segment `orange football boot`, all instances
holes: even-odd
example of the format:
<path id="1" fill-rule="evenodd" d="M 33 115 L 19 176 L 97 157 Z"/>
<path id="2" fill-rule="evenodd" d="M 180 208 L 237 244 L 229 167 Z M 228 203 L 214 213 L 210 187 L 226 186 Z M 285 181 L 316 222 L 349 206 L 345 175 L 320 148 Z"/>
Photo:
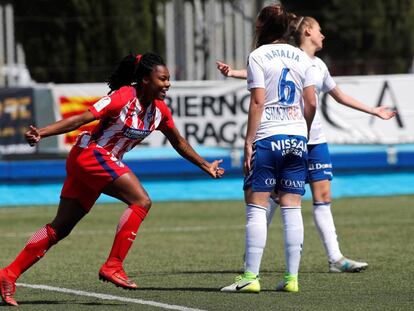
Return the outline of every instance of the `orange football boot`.
<path id="1" fill-rule="evenodd" d="M 131 280 L 128 278 L 125 272 L 121 266 L 108 267 L 105 263 L 99 271 L 99 279 L 103 281 L 110 282 L 119 287 L 126 289 L 134 290 L 138 288 L 137 284 L 136 284 Z"/>
<path id="2" fill-rule="evenodd" d="M 13 296 L 14 296 L 15 290 L 16 289 L 15 282 L 11 280 L 6 270 L 4 269 L 0 269 L 0 285 L 1 297 L 4 302 L 8 305 L 14 306 L 18 306 L 18 305 L 16 301 Z"/>

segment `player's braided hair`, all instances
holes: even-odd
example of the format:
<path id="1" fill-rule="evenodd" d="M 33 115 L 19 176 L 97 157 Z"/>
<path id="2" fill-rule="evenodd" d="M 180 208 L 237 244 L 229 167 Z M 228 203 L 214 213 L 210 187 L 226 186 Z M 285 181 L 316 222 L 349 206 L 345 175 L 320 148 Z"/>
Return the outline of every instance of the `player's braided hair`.
<path id="1" fill-rule="evenodd" d="M 165 63 L 161 56 L 153 53 L 145 53 L 147 54 L 139 55 L 129 54 L 123 58 L 114 72 L 110 76 L 107 82 L 110 89 L 110 93 L 117 90 L 123 86 L 131 85 L 135 85 L 140 86 L 144 77 L 149 75 L 153 71 L 154 67 L 158 65 L 165 66 Z"/>

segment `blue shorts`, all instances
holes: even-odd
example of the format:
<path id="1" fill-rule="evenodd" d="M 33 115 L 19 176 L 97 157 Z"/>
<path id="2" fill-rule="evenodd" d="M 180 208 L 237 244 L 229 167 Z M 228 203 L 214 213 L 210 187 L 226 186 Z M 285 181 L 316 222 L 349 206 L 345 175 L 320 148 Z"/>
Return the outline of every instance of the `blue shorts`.
<path id="1" fill-rule="evenodd" d="M 308 175 L 307 182 L 310 182 L 324 180 L 332 180 L 333 176 L 332 169 L 332 164 L 330 155 L 327 143 L 320 143 L 322 144 L 308 145 Z"/>
<path id="2" fill-rule="evenodd" d="M 253 146 L 253 153 L 251 163 L 251 170 L 245 178 L 243 190 L 247 190 L 250 186 L 254 192 L 270 192 L 274 190 L 303 195 L 305 192 L 305 184 L 307 173 L 307 164 L 308 158 L 306 138 L 302 136 L 292 135 L 275 135 L 255 142 Z"/>

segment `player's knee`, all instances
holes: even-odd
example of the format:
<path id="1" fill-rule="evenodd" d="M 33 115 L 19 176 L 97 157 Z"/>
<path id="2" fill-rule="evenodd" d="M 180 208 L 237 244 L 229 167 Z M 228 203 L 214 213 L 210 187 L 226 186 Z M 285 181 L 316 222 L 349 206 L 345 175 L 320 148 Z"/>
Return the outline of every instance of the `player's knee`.
<path id="1" fill-rule="evenodd" d="M 73 228 L 73 226 L 65 225 L 54 225 L 53 222 L 50 226 L 54 231 L 55 233 L 56 241 L 55 243 L 67 237 L 71 232 Z"/>
<path id="2" fill-rule="evenodd" d="M 133 201 L 132 203 L 133 205 L 137 205 L 142 207 L 148 210 L 151 208 L 152 204 L 152 203 L 151 199 L 147 196 L 144 197 L 140 198 L 139 198 Z"/>
<path id="3" fill-rule="evenodd" d="M 51 224 L 47 224 L 46 226 L 47 234 L 49 239 L 49 243 L 52 245 L 56 244 L 59 240 L 60 240 L 58 235 L 57 234 L 56 230 L 53 228 Z"/>
<path id="4" fill-rule="evenodd" d="M 316 190 L 312 193 L 314 202 L 330 202 L 331 200 L 331 193 L 329 188 L 324 189 L 324 188 Z"/>
<path id="5" fill-rule="evenodd" d="M 150 198 L 148 197 L 146 197 L 144 201 L 142 206 L 148 210 L 151 208 L 152 204 L 152 202 Z"/>
<path id="6" fill-rule="evenodd" d="M 325 190 L 327 191 L 323 191 L 321 194 L 321 197 L 323 202 L 331 202 L 331 194 L 329 190 Z"/>

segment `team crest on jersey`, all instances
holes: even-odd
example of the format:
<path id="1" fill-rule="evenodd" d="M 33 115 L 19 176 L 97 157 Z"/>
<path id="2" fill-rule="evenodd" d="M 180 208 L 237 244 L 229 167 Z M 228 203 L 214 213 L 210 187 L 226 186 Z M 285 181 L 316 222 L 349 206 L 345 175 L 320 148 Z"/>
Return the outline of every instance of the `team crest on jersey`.
<path id="1" fill-rule="evenodd" d="M 146 130 L 136 129 L 128 127 L 123 130 L 123 135 L 128 138 L 133 139 L 141 139 L 141 140 L 148 136 L 151 132 L 152 131 Z"/>
<path id="2" fill-rule="evenodd" d="M 111 103 L 111 98 L 108 96 L 104 96 L 106 97 L 102 97 L 99 101 L 94 104 L 94 108 L 99 112 Z"/>

